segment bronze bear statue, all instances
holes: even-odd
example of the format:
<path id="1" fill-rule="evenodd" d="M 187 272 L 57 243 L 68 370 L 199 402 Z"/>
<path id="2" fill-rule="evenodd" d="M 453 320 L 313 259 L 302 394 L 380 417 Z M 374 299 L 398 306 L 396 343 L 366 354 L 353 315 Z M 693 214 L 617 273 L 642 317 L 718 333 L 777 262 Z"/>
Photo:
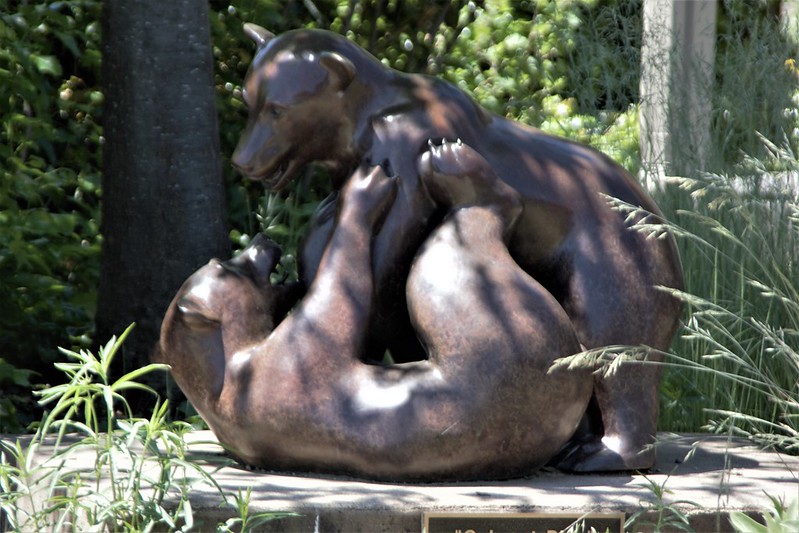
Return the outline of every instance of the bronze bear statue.
<path id="1" fill-rule="evenodd" d="M 556 358 L 577 352 L 580 348 L 568 317 L 549 292 L 517 266 L 504 243 L 521 215 L 521 199 L 516 191 L 496 178 L 486 160 L 461 143 L 430 147 L 418 160 L 419 174 L 433 200 L 451 212 L 425 241 L 410 271 L 407 286 L 410 317 L 429 355 L 429 360 L 389 366 L 365 364 L 357 357 L 367 334 L 374 298 L 372 238 L 395 201 L 400 178 L 387 176 L 381 166 L 360 166 L 345 184 L 333 234 L 305 298 L 281 321 L 291 289 L 268 282 L 280 253 L 276 245 L 259 236 L 239 256 L 225 262 L 213 260 L 188 279 L 171 304 L 163 324 L 160 346 L 161 359 L 170 364 L 177 382 L 218 437 L 241 460 L 260 467 L 350 474 L 375 479 L 426 481 L 501 478 L 526 474 L 548 462 L 569 440 L 582 418 L 592 392 L 591 369 L 551 370 Z M 463 207 L 452 206 L 453 195 L 468 204 Z M 470 183 L 471 195 L 461 197 L 463 184 Z"/>
<path id="2" fill-rule="evenodd" d="M 631 227 L 635 223 L 611 207 L 608 196 L 639 207 L 657 220 L 662 214 L 636 181 L 609 158 L 589 148 L 488 113 L 461 90 L 442 80 L 394 71 L 345 38 L 322 30 L 296 30 L 276 36 L 250 23 L 244 29 L 259 46 L 245 81 L 243 94 L 250 111 L 248 123 L 231 161 L 242 173 L 276 190 L 284 189 L 307 163 L 318 162 L 329 167 L 334 193 L 317 215 L 302 254 L 302 279 L 311 287 L 336 228 L 337 192 L 363 162 L 382 162 L 398 178 L 397 197 L 375 235 L 372 256 L 375 296 L 358 357 L 377 358 L 388 348 L 399 362 L 427 357 L 410 320 L 405 284 L 418 250 L 449 212 L 431 199 L 420 178 L 416 160 L 430 141 L 460 139 L 487 160 L 492 176 L 517 191 L 523 209 L 508 235 L 508 247 L 515 262 L 554 297 L 566 313 L 581 345 L 589 349 L 612 345 L 643 345 L 653 348 L 648 360 L 657 363 L 670 345 L 678 323 L 681 302 L 658 287 L 683 288 L 682 272 L 674 238 L 653 239 Z M 626 364 L 611 376 L 596 375 L 592 400 L 579 431 L 554 461 L 557 467 L 577 471 L 631 470 L 651 467 L 654 460 L 653 442 L 658 414 L 660 369 L 657 364 Z M 449 187 L 453 206 L 469 195 L 469 180 L 464 180 L 462 189 Z M 501 327 L 484 335 L 504 335 Z"/>

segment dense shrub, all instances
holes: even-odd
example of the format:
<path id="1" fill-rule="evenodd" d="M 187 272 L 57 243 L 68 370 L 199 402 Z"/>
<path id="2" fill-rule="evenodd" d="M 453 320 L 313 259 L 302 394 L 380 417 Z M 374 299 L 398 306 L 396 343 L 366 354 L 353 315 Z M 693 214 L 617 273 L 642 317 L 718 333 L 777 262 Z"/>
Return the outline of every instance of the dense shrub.
<path id="1" fill-rule="evenodd" d="M 257 231 L 265 230 L 283 245 L 288 270 L 308 217 L 329 188 L 322 171 L 310 168 L 287 194 L 267 196 L 259 185 L 243 182 L 227 164 L 247 116 L 239 91 L 255 48 L 240 29 L 243 22 L 256 22 L 278 33 L 298 27 L 326 28 L 344 34 L 396 69 L 442 76 L 465 90 L 491 111 L 600 148 L 635 173 L 639 169 L 637 102 L 640 73 L 641 0 L 383 0 L 211 0 L 211 29 L 214 48 L 216 90 L 232 239 L 241 246 Z M 0 169 L 0 393 L 5 400 L 0 406 L 0 429 L 10 420 L 22 420 L 13 410 L 9 393 L 28 389 L 27 381 L 46 381 L 58 345 L 86 345 L 92 329 L 101 243 L 98 215 L 102 136 L 101 113 L 103 98 L 99 81 L 99 0 L 29 1 L 0 0 L 0 158 L 7 163 Z M 722 165 L 742 167 L 745 153 L 761 156 L 764 149 L 757 131 L 778 142 L 797 152 L 799 100 L 796 42 L 785 38 L 771 3 L 723 0 L 720 5 L 712 132 Z M 690 393 L 689 387 L 666 380 L 669 399 Z M 770 171 L 781 168 L 779 160 L 762 158 Z M 18 368 L 34 368 L 44 375 L 31 377 Z M 690 289 L 705 296 L 709 288 L 698 283 Z M 672 212 L 686 205 L 663 203 Z"/>
<path id="2" fill-rule="evenodd" d="M 793 149 L 799 148 L 799 130 L 796 130 L 799 104 L 799 72 L 796 68 L 799 51 L 796 40 L 798 28 L 783 28 L 779 18 L 779 3 L 766 1 L 746 2 L 739 0 L 722 0 L 719 4 L 717 49 L 712 109 L 713 113 L 712 138 L 716 169 L 724 171 L 752 156 L 767 161 L 772 161 L 768 150 L 762 141 L 763 137 L 779 143 L 785 135 Z"/>
<path id="3" fill-rule="evenodd" d="M 3 126 L 0 136 L 0 159 L 6 163 L 0 168 L 0 357 L 12 366 L 46 370 L 55 358 L 57 344 L 76 344 L 91 328 L 98 270 L 100 240 L 98 223 L 101 129 L 98 121 L 102 95 L 98 88 L 100 3 L 94 0 L 79 0 L 48 3 L 23 3 L 1 0 L 0 5 L 0 110 Z M 14 381 L 0 365 L 0 386 L 5 390 L 9 381 Z"/>

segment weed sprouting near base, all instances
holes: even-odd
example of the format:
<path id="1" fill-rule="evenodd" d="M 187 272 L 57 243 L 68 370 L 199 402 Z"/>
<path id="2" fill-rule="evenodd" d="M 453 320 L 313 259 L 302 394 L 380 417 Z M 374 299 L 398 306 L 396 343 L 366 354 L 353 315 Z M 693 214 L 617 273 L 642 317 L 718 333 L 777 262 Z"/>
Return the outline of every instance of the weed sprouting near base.
<path id="1" fill-rule="evenodd" d="M 696 508 L 700 507 L 697 503 L 686 500 L 667 501 L 667 496 L 671 494 L 671 490 L 666 487 L 669 477 L 659 483 L 643 475 L 647 487 L 653 499 L 640 502 L 640 510 L 629 516 L 625 523 L 625 531 L 636 531 L 641 528 L 650 529 L 654 531 L 683 531 L 692 532 L 688 515 L 683 510 L 684 506 Z M 655 517 L 653 522 L 643 517 L 652 513 Z"/>
<path id="2" fill-rule="evenodd" d="M 250 517 L 247 502 L 227 495 L 213 478 L 213 471 L 187 459 L 188 446 L 183 435 L 192 428 L 187 422 L 168 422 L 168 403 L 158 403 L 149 418 L 134 418 L 121 392 L 136 389 L 155 392 L 136 380 L 147 373 L 167 369 L 166 365 L 147 365 L 110 382 L 109 371 L 111 362 L 131 328 L 113 339 L 96 354 L 86 351 L 61 350 L 72 361 L 55 364 L 68 378 L 68 382 L 40 391 L 41 404 L 53 405 L 30 440 L 0 441 L 0 507 L 13 531 L 64 530 L 107 531 L 147 531 L 153 528 L 187 531 L 197 526 L 189 497 L 191 489 L 201 484 L 213 487 L 219 494 L 220 505 L 233 506 L 239 516 L 237 524 L 254 525 L 279 515 L 264 513 Z M 56 451 L 48 457 L 38 452 L 45 444 Z M 219 458 L 218 468 L 232 462 Z M 217 529 L 227 531 L 230 524 L 220 524 Z"/>
<path id="3" fill-rule="evenodd" d="M 787 533 L 799 531 L 799 499 L 788 505 L 780 499 L 769 496 L 772 502 L 772 508 L 768 514 L 763 513 L 763 518 L 764 524 L 756 521 L 742 512 L 735 512 L 730 514 L 730 522 L 734 529 L 738 533 Z"/>

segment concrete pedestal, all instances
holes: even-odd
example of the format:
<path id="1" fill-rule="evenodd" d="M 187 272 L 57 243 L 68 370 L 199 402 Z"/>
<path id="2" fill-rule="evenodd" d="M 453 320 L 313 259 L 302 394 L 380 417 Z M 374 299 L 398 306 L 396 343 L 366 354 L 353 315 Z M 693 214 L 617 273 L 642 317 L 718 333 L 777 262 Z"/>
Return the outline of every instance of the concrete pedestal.
<path id="1" fill-rule="evenodd" d="M 634 531 L 653 530 L 643 522 L 657 522 L 659 505 L 651 486 L 663 486 L 666 491 L 663 501 L 689 516 L 691 525 L 696 531 L 731 531 L 727 518 L 731 511 L 744 511 L 755 515 L 773 508 L 769 496 L 782 498 L 788 503 L 799 498 L 799 458 L 763 451 L 745 440 L 706 435 L 661 435 L 657 450 L 657 467 L 648 474 L 609 474 L 569 475 L 547 469 L 527 478 L 496 482 L 418 485 L 375 483 L 345 478 L 250 471 L 243 468 L 225 467 L 212 475 L 227 494 L 252 489 L 250 514 L 265 511 L 291 512 L 297 515 L 267 522 L 259 531 L 356 532 L 421 532 L 424 513 L 564 513 L 580 515 L 588 513 L 625 513 L 627 517 L 642 509 L 649 509 Z M 190 495 L 198 530 L 213 530 L 217 524 L 235 515 L 233 508 L 223 506 L 219 492 L 210 486 L 199 485 Z M 211 460 L 222 452 L 209 431 L 190 434 L 192 457 L 212 471 Z M 94 457 L 71 457 L 70 462 L 93 464 Z M 39 452 L 44 459 L 53 453 L 45 445 Z"/>
<path id="2" fill-rule="evenodd" d="M 514 513 L 523 512 L 580 514 L 604 512 L 623 512 L 628 516 L 641 509 L 656 506 L 655 496 L 649 485 L 663 485 L 667 491 L 664 503 L 671 504 L 679 499 L 696 503 L 675 505 L 691 517 L 691 523 L 696 531 L 730 531 L 726 516 L 732 511 L 760 512 L 771 508 L 770 496 L 784 498 L 788 502 L 799 498 L 799 458 L 763 451 L 744 440 L 705 435 L 661 436 L 656 469 L 647 474 L 568 475 L 553 471 L 543 471 L 529 478 L 497 482 L 432 485 L 398 485 L 329 478 L 294 476 L 226 469 L 214 477 L 226 488 L 233 491 L 253 487 L 252 511 L 292 511 L 300 515 L 267 524 L 267 531 L 420 531 L 423 512 L 490 513 Z M 195 509 L 219 518 L 224 516 L 212 508 L 219 504 L 210 492 L 196 492 L 192 499 Z M 655 522 L 658 514 L 653 511 L 644 520 Z"/>

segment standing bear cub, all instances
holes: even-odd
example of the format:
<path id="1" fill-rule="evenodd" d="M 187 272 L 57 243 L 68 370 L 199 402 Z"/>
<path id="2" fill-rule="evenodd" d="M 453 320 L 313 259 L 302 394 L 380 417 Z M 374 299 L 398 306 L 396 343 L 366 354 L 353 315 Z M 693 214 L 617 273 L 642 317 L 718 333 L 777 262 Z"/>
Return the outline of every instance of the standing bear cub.
<path id="1" fill-rule="evenodd" d="M 244 29 L 259 46 L 245 81 L 243 94 L 250 111 L 247 126 L 231 160 L 242 173 L 278 191 L 286 187 L 307 163 L 320 162 L 330 169 L 334 193 L 318 212 L 303 249 L 301 276 L 306 286 L 313 284 L 323 254 L 336 230 L 337 192 L 362 163 L 379 162 L 398 179 L 397 197 L 374 237 L 372 257 L 375 296 L 358 357 L 379 358 L 387 348 L 399 362 L 428 357 L 409 317 L 406 284 L 416 253 L 451 208 L 442 208 L 422 182 L 416 160 L 432 141 L 459 139 L 488 162 L 492 178 L 514 190 L 520 199 L 521 211 L 506 238 L 514 262 L 552 295 L 567 316 L 581 346 L 590 349 L 613 345 L 644 345 L 653 348 L 648 358 L 656 363 L 671 344 L 682 305 L 661 287 L 681 289 L 684 281 L 673 238 L 650 239 L 610 205 L 608 196 L 639 207 L 653 220 L 661 216 L 657 206 L 624 170 L 596 151 L 488 113 L 462 91 L 442 80 L 394 71 L 342 36 L 319 30 L 297 30 L 276 36 L 250 23 Z M 593 398 L 580 429 L 558 457 L 556 466 L 574 471 L 631 470 L 653 466 L 660 372 L 658 364 L 625 364 L 611 376 L 594 377 Z M 471 181 L 454 175 L 445 188 L 453 209 L 472 200 Z M 502 328 L 481 333 L 501 337 Z"/>

